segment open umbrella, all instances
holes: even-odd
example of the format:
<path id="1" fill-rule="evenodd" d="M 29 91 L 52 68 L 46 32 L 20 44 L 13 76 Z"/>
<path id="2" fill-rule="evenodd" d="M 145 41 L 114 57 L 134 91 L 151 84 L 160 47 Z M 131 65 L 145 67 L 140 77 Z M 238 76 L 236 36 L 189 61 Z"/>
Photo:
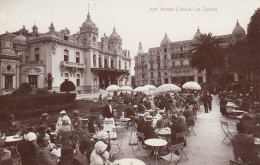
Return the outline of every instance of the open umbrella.
<path id="1" fill-rule="evenodd" d="M 106 90 L 106 91 L 111 92 L 117 91 L 121 89 L 120 88 L 118 85 L 111 85 L 107 87 Z"/>
<path id="2" fill-rule="evenodd" d="M 156 91 L 156 93 L 165 92 L 180 92 L 181 90 L 181 88 L 176 85 L 172 84 L 164 84 L 160 86 L 156 89 L 155 93 Z"/>
<path id="3" fill-rule="evenodd" d="M 140 86 L 136 88 L 133 90 L 136 92 L 146 91 L 145 90 L 143 87 L 144 86 Z"/>
<path id="4" fill-rule="evenodd" d="M 186 83 L 182 85 L 182 88 L 192 90 L 201 90 L 201 86 L 197 83 L 192 81 L 188 81 L 190 82 L 186 82 Z"/>
<path id="5" fill-rule="evenodd" d="M 149 90 L 156 90 L 157 88 L 153 85 L 146 85 L 143 87 Z"/>
<path id="6" fill-rule="evenodd" d="M 128 86 L 122 86 L 121 89 L 121 91 L 133 91 L 132 87 Z"/>

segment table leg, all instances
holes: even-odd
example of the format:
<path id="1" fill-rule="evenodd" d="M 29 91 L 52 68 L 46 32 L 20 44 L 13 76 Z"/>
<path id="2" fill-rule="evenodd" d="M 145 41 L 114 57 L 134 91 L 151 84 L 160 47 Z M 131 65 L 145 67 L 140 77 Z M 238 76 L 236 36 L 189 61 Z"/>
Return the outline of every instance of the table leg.
<path id="1" fill-rule="evenodd" d="M 155 160 L 156 160 L 156 165 L 157 163 L 158 158 L 159 160 L 159 148 L 160 147 L 157 146 L 153 147 Z"/>

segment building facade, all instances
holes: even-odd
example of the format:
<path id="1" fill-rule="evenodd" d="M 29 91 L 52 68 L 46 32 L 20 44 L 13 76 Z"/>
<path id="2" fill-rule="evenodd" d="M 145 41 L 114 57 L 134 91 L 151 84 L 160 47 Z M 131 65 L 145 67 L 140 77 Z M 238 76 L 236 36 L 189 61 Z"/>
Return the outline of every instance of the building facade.
<path id="1" fill-rule="evenodd" d="M 137 86 L 141 86 L 149 84 L 157 86 L 164 84 L 171 83 L 176 84 L 180 86 L 189 81 L 194 81 L 200 84 L 206 83 L 206 70 L 200 72 L 196 69 L 191 67 L 191 62 L 192 56 L 190 52 L 193 48 L 192 46 L 196 41 L 196 40 L 201 34 L 199 27 L 192 40 L 179 41 L 175 42 L 171 42 L 166 33 L 159 47 L 149 48 L 147 53 L 143 53 L 141 41 L 139 44 L 138 53 L 134 58 L 135 62 L 135 82 Z M 222 47 L 227 47 L 231 44 L 233 44 L 238 40 L 245 39 L 246 35 L 245 30 L 237 23 L 231 34 L 219 36 L 215 37 L 222 41 L 221 42 Z M 233 81 L 238 81 L 239 77 L 238 73 L 232 73 L 230 76 Z"/>
<path id="2" fill-rule="evenodd" d="M 130 72 L 131 64 L 130 51 L 122 49 L 122 38 L 117 34 L 115 26 L 112 33 L 108 38 L 105 33 L 101 38 L 101 42 L 98 42 L 98 29 L 94 22 L 90 19 L 90 14 L 88 13 L 87 18 L 80 28 L 79 32 L 71 35 L 69 30 L 66 28 L 60 31 L 56 31 L 52 22 L 49 28 L 49 32 L 45 33 L 39 33 L 36 24 L 32 28 L 32 32 L 30 32 L 24 27 L 16 32 L 11 33 L 7 32 L 4 34 L 0 35 L 0 61 L 1 65 L 0 70 L 0 94 L 5 94 L 18 88 L 21 83 L 26 82 L 30 83 L 33 88 L 38 88 L 59 91 L 60 85 L 66 79 L 74 83 L 79 94 L 80 93 L 91 92 L 108 86 L 112 84 L 123 85 L 131 85 L 131 79 Z"/>

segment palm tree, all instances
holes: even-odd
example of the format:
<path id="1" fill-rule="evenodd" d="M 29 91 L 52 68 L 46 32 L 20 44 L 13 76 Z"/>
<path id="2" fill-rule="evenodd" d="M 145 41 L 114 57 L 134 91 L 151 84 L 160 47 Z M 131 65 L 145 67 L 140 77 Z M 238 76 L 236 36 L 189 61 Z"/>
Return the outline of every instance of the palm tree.
<path id="1" fill-rule="evenodd" d="M 220 41 L 214 37 L 213 38 L 212 33 L 207 33 L 209 34 L 202 34 L 198 37 L 197 37 L 195 41 L 192 45 L 193 48 L 191 50 L 192 55 L 191 66 L 197 69 L 198 69 L 199 72 L 205 69 L 206 71 L 206 81 L 209 89 L 213 88 L 212 87 L 212 77 L 213 73 L 219 69 L 220 67 L 224 65 L 224 60 L 223 56 L 222 49 L 220 46 Z"/>

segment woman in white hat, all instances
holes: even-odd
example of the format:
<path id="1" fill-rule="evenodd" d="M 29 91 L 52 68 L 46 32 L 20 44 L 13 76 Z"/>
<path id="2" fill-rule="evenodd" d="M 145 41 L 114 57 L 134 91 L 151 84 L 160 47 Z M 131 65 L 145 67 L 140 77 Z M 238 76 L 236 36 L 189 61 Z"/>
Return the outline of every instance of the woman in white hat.
<path id="1" fill-rule="evenodd" d="M 71 121 L 69 117 L 68 118 L 67 114 L 65 110 L 62 110 L 60 113 L 60 117 L 59 117 L 57 122 L 56 125 L 56 130 L 57 132 L 62 125 L 62 121 L 63 117 L 65 119 L 67 119 L 67 120 L 71 126 Z"/>
<path id="2" fill-rule="evenodd" d="M 95 144 L 94 149 L 91 154 L 90 161 L 90 165 L 109 165 L 113 164 L 109 161 L 109 158 L 110 156 L 108 151 L 106 150 L 108 145 L 106 144 L 102 141 L 99 141 Z"/>

